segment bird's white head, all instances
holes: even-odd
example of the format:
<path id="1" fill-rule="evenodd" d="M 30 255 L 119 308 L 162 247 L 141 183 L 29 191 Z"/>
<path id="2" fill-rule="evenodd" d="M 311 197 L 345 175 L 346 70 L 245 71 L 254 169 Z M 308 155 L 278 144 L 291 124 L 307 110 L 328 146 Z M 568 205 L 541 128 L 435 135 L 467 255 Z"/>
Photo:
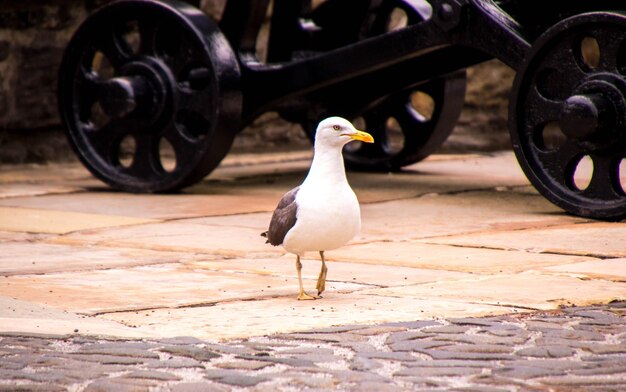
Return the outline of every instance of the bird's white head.
<path id="1" fill-rule="evenodd" d="M 318 147 L 322 145 L 331 147 L 334 146 L 339 148 L 351 141 L 356 140 L 368 143 L 373 143 L 374 141 L 373 137 L 369 134 L 363 131 L 357 130 L 350 121 L 340 117 L 329 117 L 320 122 L 316 131 L 315 142 L 315 146 Z"/>

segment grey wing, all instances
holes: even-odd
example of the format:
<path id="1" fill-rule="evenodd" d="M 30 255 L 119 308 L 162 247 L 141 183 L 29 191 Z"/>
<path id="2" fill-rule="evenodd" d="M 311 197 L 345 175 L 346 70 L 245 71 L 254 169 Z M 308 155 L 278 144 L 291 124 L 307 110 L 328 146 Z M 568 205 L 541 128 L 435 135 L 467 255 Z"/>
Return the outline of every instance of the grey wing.
<path id="1" fill-rule="evenodd" d="M 281 245 L 288 231 L 295 225 L 297 218 L 297 207 L 295 199 L 300 187 L 297 187 L 283 195 L 276 208 L 271 219 L 267 234 L 268 242 L 274 246 Z"/>

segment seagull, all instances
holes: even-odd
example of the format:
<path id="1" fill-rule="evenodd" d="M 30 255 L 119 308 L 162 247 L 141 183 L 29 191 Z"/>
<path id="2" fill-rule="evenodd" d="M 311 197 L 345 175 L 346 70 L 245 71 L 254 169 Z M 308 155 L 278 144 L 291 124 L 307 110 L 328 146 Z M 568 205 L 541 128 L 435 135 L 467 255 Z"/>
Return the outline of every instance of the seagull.
<path id="1" fill-rule="evenodd" d="M 343 146 L 354 140 L 373 144 L 374 140 L 370 134 L 356 129 L 348 120 L 340 117 L 330 117 L 320 122 L 316 130 L 314 146 L 314 156 L 307 176 L 302 184 L 283 195 L 273 213 L 268 230 L 262 234 L 270 244 L 275 246 L 282 245 L 288 252 L 296 255 L 296 266 L 299 283 L 299 293 L 298 300 L 310 300 L 317 299 L 325 289 L 327 270 L 324 257 L 324 251 L 335 249 L 345 244 L 359 232 L 361 224 L 359 201 L 347 181 L 342 153 Z M 303 288 L 301 273 L 302 265 L 299 259 L 308 251 L 319 251 L 322 264 L 317 283 L 317 296 L 308 295 Z"/>

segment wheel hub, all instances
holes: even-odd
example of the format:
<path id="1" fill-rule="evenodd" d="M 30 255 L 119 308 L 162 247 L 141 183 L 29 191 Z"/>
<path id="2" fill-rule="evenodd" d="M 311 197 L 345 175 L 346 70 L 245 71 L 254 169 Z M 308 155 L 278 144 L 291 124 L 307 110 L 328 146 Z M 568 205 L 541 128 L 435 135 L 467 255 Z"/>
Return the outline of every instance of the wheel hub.
<path id="1" fill-rule="evenodd" d="M 597 94 L 591 95 L 574 95 L 565 100 L 562 109 L 561 117 L 559 123 L 561 129 L 569 138 L 581 140 L 588 140 L 603 133 L 606 129 L 608 113 L 610 103 L 601 95 Z"/>
<path id="2" fill-rule="evenodd" d="M 623 79 L 613 74 L 596 74 L 582 84 L 573 95 L 563 101 L 559 121 L 559 125 L 563 133 L 569 138 L 584 144 L 585 148 L 592 151 L 608 148 L 620 139 L 624 132 L 624 116 L 626 112 L 625 100 L 626 94 L 626 86 Z"/>
<path id="3" fill-rule="evenodd" d="M 121 76 L 113 78 L 105 82 L 100 90 L 99 101 L 105 113 L 113 118 L 121 118 L 132 115 L 139 116 L 145 126 L 155 123 L 161 116 L 171 97 L 173 90 L 171 76 L 164 65 L 157 60 L 148 57 L 125 64 L 120 71 Z"/>
<path id="4" fill-rule="evenodd" d="M 119 119 L 133 112 L 137 107 L 139 95 L 147 89 L 146 81 L 140 77 L 120 77 L 113 78 L 104 83 L 100 91 L 100 97 L 98 101 L 103 109 L 104 113 L 111 118 Z"/>

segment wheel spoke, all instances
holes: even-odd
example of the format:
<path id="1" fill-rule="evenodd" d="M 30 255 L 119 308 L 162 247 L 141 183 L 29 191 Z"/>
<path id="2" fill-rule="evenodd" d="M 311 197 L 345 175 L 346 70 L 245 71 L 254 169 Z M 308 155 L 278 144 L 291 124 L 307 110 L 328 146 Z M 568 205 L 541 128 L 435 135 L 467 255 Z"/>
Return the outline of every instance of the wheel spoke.
<path id="1" fill-rule="evenodd" d="M 139 26 L 140 43 L 139 52 L 143 54 L 153 55 L 155 52 L 155 48 L 157 36 L 157 31 L 159 27 L 157 21 L 151 18 L 143 18 L 139 20 Z"/>
<path id="2" fill-rule="evenodd" d="M 80 111 L 80 117 L 82 121 L 87 121 L 90 116 L 90 108 L 97 99 L 102 80 L 98 78 L 95 74 L 90 71 L 80 69 L 76 77 L 75 81 L 77 97 L 77 101 L 81 103 L 78 110 Z"/>
<path id="3" fill-rule="evenodd" d="M 626 32 L 619 30 L 611 30 L 609 31 L 601 31 L 594 33 L 594 38 L 597 40 L 600 52 L 600 59 L 599 68 L 605 70 L 617 70 L 621 47 L 624 42 L 624 39 Z"/>
<path id="4" fill-rule="evenodd" d="M 407 152 L 407 151 L 411 150 L 411 152 L 419 150 L 429 139 L 433 131 L 433 124 L 425 118 L 411 106 L 412 105 L 408 102 L 398 110 L 395 117 L 399 125 L 404 136 L 404 140 L 403 151 Z"/>
<path id="5" fill-rule="evenodd" d="M 129 58 L 127 53 L 119 46 L 121 39 L 113 26 L 110 26 L 100 34 L 96 35 L 94 45 L 98 49 L 105 55 L 111 64 L 117 71 L 123 64 L 127 62 Z"/>
<path id="6" fill-rule="evenodd" d="M 593 154 L 591 156 L 593 163 L 593 172 L 591 180 L 588 186 L 582 193 L 587 197 L 600 200 L 608 200 L 623 199 L 626 197 L 620 183 L 619 172 L 619 168 L 622 158 L 619 156 L 608 156 Z"/>
<path id="7" fill-rule="evenodd" d="M 90 70 L 80 69 L 77 75 L 76 82 L 78 90 L 82 97 L 84 97 L 94 92 L 102 81 L 97 75 Z"/>
<path id="8" fill-rule="evenodd" d="M 154 48 L 154 53 L 159 57 L 171 68 L 174 75 L 179 75 L 189 63 L 195 52 L 194 47 L 189 45 L 188 38 L 184 32 L 177 28 L 163 24 L 156 27 L 155 31 Z"/>
<path id="9" fill-rule="evenodd" d="M 558 87 L 571 91 L 576 87 L 573 82 L 580 80 L 585 77 L 586 73 L 580 64 L 579 53 L 575 50 L 571 49 L 580 45 L 579 40 L 579 36 L 575 34 L 569 34 L 556 44 L 554 48 L 545 54 L 546 56 L 542 63 L 544 68 L 549 68 L 557 71 L 561 85 Z"/>
<path id="10" fill-rule="evenodd" d="M 387 153 L 389 142 L 387 123 L 388 117 L 384 116 L 379 111 L 373 110 L 362 115 L 366 125 L 366 130 L 374 137 L 374 143 L 363 143 L 358 151 L 359 155 L 375 158 L 382 158 L 388 156 L 388 151 Z"/>
<path id="11" fill-rule="evenodd" d="M 174 121 L 171 121 L 165 128 L 163 135 L 171 145 L 174 150 L 176 161 L 176 167 L 192 167 L 197 165 L 197 155 L 198 151 L 201 151 L 202 145 L 202 139 L 193 139 L 181 132 Z"/>
<path id="12" fill-rule="evenodd" d="M 537 86 L 533 85 L 529 89 L 527 97 L 524 105 L 524 109 L 526 113 L 527 123 L 528 127 L 533 129 L 538 126 L 546 123 L 559 120 L 561 115 L 562 106 L 562 102 L 544 97 L 538 90 Z"/>
<path id="13" fill-rule="evenodd" d="M 109 122 L 99 129 L 94 129 L 88 128 L 84 129 L 84 137 L 89 140 L 89 144 L 99 157 L 110 165 L 114 165 L 117 161 L 118 155 L 118 147 L 119 141 L 130 131 L 130 124 L 124 121 L 119 120 L 115 120 Z"/>
<path id="14" fill-rule="evenodd" d="M 584 154 L 583 150 L 573 141 L 568 140 L 556 150 L 544 151 L 536 149 L 532 150 L 537 156 L 540 163 L 539 171 L 543 171 L 553 180 L 560 185 L 569 189 L 575 189 L 574 180 L 574 175 L 577 163 Z"/>
<path id="15" fill-rule="evenodd" d="M 158 139 L 152 135 L 146 134 L 135 134 L 135 140 L 136 144 L 134 157 L 131 165 L 127 171 L 128 173 L 143 179 L 157 178 L 162 176 L 165 172 L 161 165 Z"/>
<path id="16" fill-rule="evenodd" d="M 187 111 L 191 111 L 201 113 L 205 112 L 207 107 L 211 107 L 214 103 L 212 101 L 213 96 L 210 91 L 206 89 L 202 90 L 195 90 L 183 89 L 179 88 L 179 92 L 178 96 L 179 98 L 178 107 Z"/>
<path id="17" fill-rule="evenodd" d="M 441 111 L 442 105 L 437 105 L 446 99 L 446 95 L 450 93 L 462 96 L 465 96 L 465 74 L 463 74 L 461 78 L 458 74 L 446 79 L 441 79 L 431 80 L 416 87 L 414 91 L 420 91 L 431 97 L 435 105 L 432 117 L 433 118 L 437 117 L 437 113 Z M 454 83 L 449 83 L 449 81 L 454 81 Z M 457 82 L 461 79 L 461 83 Z"/>

